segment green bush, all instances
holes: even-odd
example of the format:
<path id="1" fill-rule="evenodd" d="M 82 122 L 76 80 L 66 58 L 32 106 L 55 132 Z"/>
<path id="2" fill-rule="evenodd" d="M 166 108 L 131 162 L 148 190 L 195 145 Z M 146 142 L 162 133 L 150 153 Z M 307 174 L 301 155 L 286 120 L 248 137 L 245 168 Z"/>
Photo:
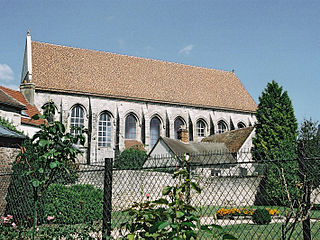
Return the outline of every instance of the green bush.
<path id="1" fill-rule="evenodd" d="M 8 192 L 6 198 L 7 206 L 6 204 L 5 214 L 13 215 L 16 222 L 20 224 L 25 224 L 28 226 L 32 225 L 34 210 L 34 189 L 31 184 L 29 176 L 24 175 L 24 170 L 20 164 L 16 164 L 14 163 L 12 167 L 13 173 L 10 178 L 10 183 L 8 188 Z M 75 183 L 78 177 L 76 167 L 75 165 L 71 163 L 67 165 L 66 169 L 59 169 L 53 179 L 53 183 L 67 184 L 71 184 Z M 45 218 L 42 207 L 40 207 L 38 212 L 39 224 L 43 222 Z"/>
<path id="2" fill-rule="evenodd" d="M 133 148 L 128 148 L 130 149 L 126 149 L 117 156 L 114 162 L 114 166 L 115 168 L 124 169 L 141 169 L 146 160 L 147 156 L 146 152 L 139 149 Z"/>
<path id="3" fill-rule="evenodd" d="M 66 186 L 59 184 L 53 184 L 49 187 L 45 196 L 42 200 L 41 208 L 45 217 L 50 216 L 55 216 L 54 223 L 65 224 L 90 223 L 94 221 L 102 219 L 103 203 L 103 191 L 100 189 L 96 189 L 91 185 L 80 185 Z"/>
<path id="4" fill-rule="evenodd" d="M 252 219 L 254 223 L 259 225 L 268 224 L 271 222 L 271 216 L 268 210 L 264 208 L 260 208 L 255 210 L 252 216 Z"/>

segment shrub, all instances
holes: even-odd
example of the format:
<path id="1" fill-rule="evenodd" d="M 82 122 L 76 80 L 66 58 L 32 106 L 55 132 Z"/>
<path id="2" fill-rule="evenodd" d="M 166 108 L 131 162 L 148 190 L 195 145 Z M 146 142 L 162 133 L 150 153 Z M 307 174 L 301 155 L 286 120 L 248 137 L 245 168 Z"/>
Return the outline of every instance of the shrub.
<path id="1" fill-rule="evenodd" d="M 103 191 L 100 189 L 96 189 L 91 185 L 80 185 L 66 186 L 59 184 L 53 184 L 49 187 L 45 197 L 41 200 L 41 205 L 43 216 L 54 216 L 53 222 L 59 224 L 68 224 L 87 223 L 91 223 L 94 221 L 102 219 L 103 203 Z"/>
<path id="2" fill-rule="evenodd" d="M 34 212 L 34 188 L 32 187 L 31 180 L 29 176 L 24 175 L 24 170 L 21 164 L 16 164 L 14 163 L 12 167 L 13 173 L 10 178 L 10 183 L 8 188 L 8 192 L 6 198 L 7 205 L 6 206 L 5 214 L 14 215 L 14 220 L 20 224 L 26 224 L 31 227 L 33 221 L 32 217 Z M 78 177 L 76 167 L 73 163 L 68 164 L 66 169 L 59 169 L 56 174 L 53 180 L 54 183 L 67 184 L 75 183 Z M 45 217 L 42 211 L 43 209 L 39 208 L 38 215 L 40 224 Z"/>
<path id="3" fill-rule="evenodd" d="M 252 216 L 252 219 L 254 223 L 259 225 L 268 224 L 271 222 L 271 216 L 268 210 L 263 208 L 260 208 L 255 210 Z"/>
<path id="4" fill-rule="evenodd" d="M 137 169 L 142 168 L 142 167 L 146 160 L 147 156 L 146 152 L 139 149 L 133 148 L 128 148 L 130 149 L 126 149 L 120 153 L 120 155 L 115 159 L 114 166 L 115 168 L 124 169 Z"/>

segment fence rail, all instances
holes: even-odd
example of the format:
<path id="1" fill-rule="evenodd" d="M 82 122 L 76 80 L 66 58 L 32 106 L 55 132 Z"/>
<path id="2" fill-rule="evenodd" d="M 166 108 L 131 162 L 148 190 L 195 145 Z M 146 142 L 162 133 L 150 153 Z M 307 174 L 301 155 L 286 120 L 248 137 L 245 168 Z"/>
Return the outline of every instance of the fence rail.
<path id="1" fill-rule="evenodd" d="M 116 239 L 121 237 L 121 225 L 128 222 L 132 218 L 124 211 L 137 202 L 152 201 L 163 197 L 162 192 L 164 187 L 178 185 L 180 181 L 172 177 L 174 172 L 181 168 L 185 168 L 190 171 L 190 179 L 200 185 L 201 194 L 191 190 L 187 197 L 187 202 L 194 206 L 202 224 L 215 224 L 223 226 L 224 230 L 241 239 L 320 239 L 320 178 L 320 157 L 314 156 L 308 158 L 302 155 L 290 160 L 252 160 L 252 155 L 249 151 L 235 154 L 218 152 L 207 154 L 190 154 L 188 162 L 184 161 L 186 155 L 174 156 L 164 156 L 147 159 L 142 166 L 136 167 L 115 168 L 111 165 L 118 159 L 106 159 L 105 163 L 100 165 L 78 165 L 73 172 L 63 172 L 41 197 L 39 204 L 37 239 L 46 239 L 50 236 L 60 236 L 78 238 L 106 239 L 108 236 Z M 13 216 L 13 219 L 6 219 L 7 223 L 15 223 L 18 227 L 9 231 L 28 237 L 26 231 L 32 224 L 32 217 L 34 206 L 32 199 L 33 189 L 28 179 L 20 174 L 14 173 L 0 175 L 0 188 L 8 190 L 1 200 L 3 217 Z M 253 215 L 257 215 L 257 209 L 266 209 L 271 217 L 271 223 L 263 225 L 257 225 L 253 220 Z M 200 232 L 199 238 L 204 239 L 209 237 Z M 9 228 L 1 227 L 2 232 Z"/>

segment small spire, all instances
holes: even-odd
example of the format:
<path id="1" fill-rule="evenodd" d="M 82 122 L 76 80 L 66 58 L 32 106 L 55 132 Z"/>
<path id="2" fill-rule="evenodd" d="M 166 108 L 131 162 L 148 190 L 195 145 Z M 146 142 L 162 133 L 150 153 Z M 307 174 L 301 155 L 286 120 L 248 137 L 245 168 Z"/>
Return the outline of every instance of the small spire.
<path id="1" fill-rule="evenodd" d="M 31 35 L 30 30 L 29 28 L 27 31 L 27 36 L 30 36 Z"/>
<path id="2" fill-rule="evenodd" d="M 236 70 L 232 69 L 232 73 L 236 72 L 234 71 Z"/>

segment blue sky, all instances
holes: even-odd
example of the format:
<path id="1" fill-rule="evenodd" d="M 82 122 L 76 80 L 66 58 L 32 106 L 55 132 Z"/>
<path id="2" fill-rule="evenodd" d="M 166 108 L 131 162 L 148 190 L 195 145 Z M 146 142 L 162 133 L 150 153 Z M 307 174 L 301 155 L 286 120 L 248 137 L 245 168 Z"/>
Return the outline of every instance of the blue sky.
<path id="1" fill-rule="evenodd" d="M 275 80 L 287 90 L 292 100 L 296 116 L 300 123 L 305 117 L 320 121 L 320 79 L 318 73 L 320 62 L 320 0 L 301 1 L 293 0 L 263 1 L 254 0 L 186 1 L 174 0 L 140 1 L 90 1 L 78 0 L 34 1 L 0 0 L 0 84 L 9 87 L 16 88 L 19 84 L 24 50 L 26 30 L 30 28 L 33 41 L 34 40 L 75 47 L 105 51 L 181 63 L 191 65 L 230 71 L 234 69 L 236 74 L 257 103 L 262 91 L 270 81 Z"/>

